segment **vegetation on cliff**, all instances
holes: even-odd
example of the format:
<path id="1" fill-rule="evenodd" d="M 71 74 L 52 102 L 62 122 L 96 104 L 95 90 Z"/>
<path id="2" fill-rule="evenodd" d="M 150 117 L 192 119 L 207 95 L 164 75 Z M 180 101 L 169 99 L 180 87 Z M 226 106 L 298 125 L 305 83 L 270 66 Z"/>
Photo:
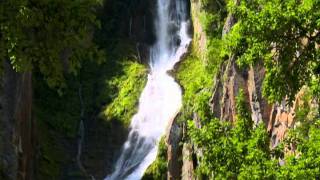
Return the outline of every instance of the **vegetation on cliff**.
<path id="1" fill-rule="evenodd" d="M 156 179 L 159 180 L 163 180 L 167 179 L 167 148 L 165 142 L 165 138 L 162 138 L 160 142 L 159 142 L 157 158 L 156 159 L 148 168 L 145 173 L 142 179 L 143 180 L 152 180 Z"/>
<path id="2" fill-rule="evenodd" d="M 16 0 L 0 2 L 0 61 L 8 61 L 16 76 L 26 72 L 32 72 L 33 102 L 24 105 L 29 107 L 33 105 L 32 112 L 35 123 L 29 122 L 35 129 L 36 133 L 30 137 L 36 143 L 35 152 L 36 156 L 27 158 L 34 158 L 34 170 L 28 169 L 32 175 L 31 179 L 76 179 L 87 178 L 93 172 L 95 177 L 102 178 L 111 170 L 111 166 L 120 147 L 125 138 L 130 117 L 135 111 L 140 94 L 145 83 L 147 71 L 145 66 L 141 64 L 141 58 L 138 54 L 140 50 L 136 48 L 136 41 L 144 41 L 151 38 L 132 36 L 127 31 L 135 33 L 136 29 L 129 29 L 129 18 L 140 16 L 148 10 L 136 10 L 138 4 L 142 9 L 141 1 L 101 1 L 95 0 L 73 1 L 32 1 Z M 78 141 L 80 137 L 79 127 L 81 119 L 89 129 L 84 129 L 86 137 L 83 147 L 81 159 L 88 172 L 84 172 L 78 166 L 75 159 L 78 152 Z M 5 148 L 1 143 L 0 150 L 0 179 L 7 179 L 6 164 L 7 159 L 2 154 Z M 3 76 L 3 63 L 0 64 L 1 78 L 8 78 Z M 17 170 L 10 168 L 12 172 L 18 174 Z M 12 137 L 3 137 L 1 132 L 1 138 L 12 139 Z M 98 145 L 101 151 L 95 151 Z M 99 116 L 105 112 L 107 116 Z M 7 131 L 15 133 L 15 129 Z M 1 127 L 5 125 L 1 120 Z M 144 23 L 151 21 L 145 19 Z M 24 88 L 17 91 L 23 92 Z M 108 149 L 109 153 L 103 153 Z M 15 84 L 20 82 L 10 82 Z"/>
<path id="3" fill-rule="evenodd" d="M 201 62 L 201 61 L 196 55 L 190 54 L 187 58 L 182 61 L 177 70 L 178 70 L 176 77 L 178 81 L 182 86 L 184 91 L 183 92 L 183 102 L 182 113 L 181 115 L 185 118 L 189 118 L 192 113 L 195 112 L 202 118 L 206 117 L 209 110 L 207 104 L 210 98 L 211 94 L 212 80 L 211 78 L 213 75 L 212 71 L 209 66 Z M 192 78 L 192 83 L 189 82 Z"/>
<path id="4" fill-rule="evenodd" d="M 194 31 L 194 39 L 190 51 L 176 69 L 175 76 L 183 90 L 183 105 L 177 121 L 184 131 L 180 146 L 184 143 L 191 144 L 194 155 L 191 159 L 195 166 L 196 175 L 201 179 L 320 179 L 320 118 L 319 114 L 320 82 L 320 0 L 203 0 L 197 1 L 191 0 L 192 6 L 199 5 L 191 11 L 194 28 L 203 32 Z M 60 0 L 11 0 L 0 2 L 0 61 L 0 77 L 8 79 L 9 85 L 16 86 L 12 94 L 4 94 L 2 83 L 0 83 L 1 114 L 3 100 L 19 97 L 24 93 L 14 77 L 5 77 L 5 64 L 9 65 L 15 77 L 27 72 L 33 74 L 31 85 L 33 89 L 32 101 L 22 107 L 33 106 L 31 114 L 36 123 L 28 123 L 36 129 L 35 134 L 29 137 L 35 144 L 34 179 L 75 179 L 88 178 L 91 172 L 98 178 L 103 178 L 110 171 L 126 135 L 130 119 L 136 111 L 140 93 L 146 82 L 147 68 L 140 63 L 144 56 L 149 56 L 141 48 L 143 43 L 152 43 L 154 39 L 151 25 L 153 1 L 133 0 L 107 0 L 103 2 L 96 0 L 66 1 Z M 247 89 L 239 89 L 235 94 L 234 121 L 222 121 L 218 114 L 214 113 L 210 104 L 218 81 L 228 80 L 229 76 L 237 76 L 222 72 L 231 60 L 235 58 L 235 67 L 246 79 L 248 69 L 261 65 L 265 74 L 262 87 L 259 91 L 268 102 L 264 107 L 276 111 L 285 111 L 273 108 L 282 102 L 287 109 L 294 110 L 294 122 L 290 130 L 285 130 L 286 137 L 274 147 L 270 142 L 272 137 L 266 126 L 270 126 L 267 118 L 255 125 L 251 114 L 254 108 L 247 100 L 258 96 L 249 97 Z M 12 109 L 12 120 L 10 128 L 4 118 L 0 116 L 0 140 L 7 139 L 14 146 L 17 157 L 5 157 L 4 150 L 8 144 L 0 143 L 0 179 L 9 179 L 8 171 L 25 171 L 22 160 L 17 158 L 25 153 L 19 145 L 24 144 L 23 137 L 13 137 L 18 128 L 15 115 L 15 109 Z M 166 179 L 168 170 L 166 145 L 164 139 L 160 142 L 157 160 L 148 168 L 143 179 Z M 87 134 L 81 160 L 88 172 L 83 171 L 76 163 L 76 156 L 80 137 L 79 126 L 81 120 L 89 128 L 84 130 Z M 305 93 L 293 109 L 292 105 L 302 89 Z M 9 166 L 10 158 L 16 158 L 16 170 Z M 234 21 L 232 25 L 224 23 L 232 17 Z M 3 132 L 8 127 L 9 135 Z M 219 105 L 225 102 L 214 102 Z"/>
<path id="5" fill-rule="evenodd" d="M 177 77 L 184 90 L 184 103 L 179 122 L 188 124 L 188 133 L 183 142 L 193 144 L 194 154 L 197 158 L 196 175 L 201 179 L 223 179 L 227 178 L 252 179 L 295 179 L 308 178 L 317 179 L 320 175 L 318 162 L 320 153 L 316 148 L 319 144 L 319 96 L 319 31 L 319 13 L 318 9 L 320 5 L 318 1 L 288 1 L 284 2 L 275 0 L 265 1 L 200 1 L 200 12 L 192 12 L 194 24 L 200 23 L 206 37 L 205 49 L 199 52 L 199 46 L 204 46 L 198 40 L 201 32 L 195 32 L 192 51 L 178 68 Z M 210 108 L 209 103 L 216 80 L 212 77 L 222 77 L 217 75 L 231 58 L 235 58 L 240 72 L 244 73 L 251 66 L 262 63 L 265 70 L 265 76 L 262 88 L 263 95 L 270 103 L 281 102 L 285 98 L 288 106 L 292 105 L 297 93 L 302 89 L 306 93 L 296 106 L 295 124 L 288 131 L 284 140 L 274 148 L 270 144 L 271 138 L 265 123 L 253 124 L 247 90 L 240 90 L 237 95 L 235 108 L 236 118 L 233 122 L 220 121 Z M 222 28 L 227 18 L 227 11 L 236 21 L 230 32 L 222 37 Z M 208 70 L 201 85 L 197 80 L 202 77 L 201 67 L 214 67 Z M 194 6 L 199 6 L 198 2 L 192 2 Z M 226 78 L 230 74 L 224 74 L 222 78 Z M 193 72 L 198 72 L 193 77 Z M 218 10 L 212 7 L 219 7 Z M 213 102 L 218 104 L 222 102 Z M 200 93 L 204 91 L 208 93 Z"/>
<path id="6" fill-rule="evenodd" d="M 261 123 L 254 127 L 245 101 L 243 92 L 237 97 L 237 117 L 236 121 L 233 125 L 228 122 L 223 122 L 218 119 L 212 119 L 201 128 L 199 129 L 194 126 L 193 122 L 190 122 L 190 129 L 189 134 L 196 147 L 201 149 L 203 153 L 199 160 L 200 164 L 198 168 L 198 175 L 203 178 L 218 179 L 230 178 L 249 179 L 297 179 L 309 177 L 309 178 L 316 179 L 320 177 L 320 172 L 318 167 L 319 155 L 320 151 L 316 148 L 319 144 L 320 133 L 319 124 L 319 120 L 315 120 L 314 123 L 308 126 L 301 126 L 291 131 L 289 135 L 282 144 L 275 149 L 269 150 L 270 140 L 264 124 Z M 294 152 L 291 155 L 284 152 L 285 148 Z M 300 135 L 302 128 L 304 133 Z M 279 164 L 279 159 L 283 160 Z"/>
<path id="7" fill-rule="evenodd" d="M 107 106 L 103 113 L 103 117 L 110 120 L 113 119 L 113 120 L 117 119 L 123 122 L 127 126 L 129 126 L 131 118 L 136 112 L 138 107 L 139 97 L 145 84 L 147 79 L 147 75 L 146 68 L 142 65 L 137 63 L 129 62 L 123 68 L 124 74 L 120 77 L 113 78 L 109 83 L 109 87 L 113 87 L 113 91 L 116 96 L 112 102 L 112 103 Z"/>
<path id="8" fill-rule="evenodd" d="M 224 122 L 217 119 L 212 119 L 201 128 L 197 129 L 191 121 L 189 125 L 190 129 L 189 133 L 191 138 L 195 144 L 196 147 L 202 149 L 203 155 L 200 160 L 200 164 L 198 168 L 199 174 L 204 177 L 221 179 L 226 178 L 240 178 L 244 179 L 251 178 L 268 178 L 272 177 L 272 162 L 267 161 L 270 157 L 268 145 L 269 141 L 267 132 L 265 130 L 264 124 L 260 124 L 254 130 L 250 113 L 249 113 L 243 92 L 241 92 L 237 99 L 237 111 L 238 113 L 236 121 L 234 125 L 229 122 Z"/>
<path id="9" fill-rule="evenodd" d="M 277 0 L 262 1 L 257 0 L 253 1 L 240 1 L 239 6 L 230 2 L 230 12 L 233 13 L 238 20 L 228 37 L 230 52 L 237 55 L 239 65 L 249 65 L 262 60 L 266 71 L 263 88 L 263 95 L 273 102 L 280 101 L 285 97 L 289 98 L 289 103 L 293 101 L 297 92 L 305 85 L 311 86 L 315 93 L 319 93 L 319 75 L 320 59 L 319 48 L 320 34 L 319 30 L 320 26 L 320 13 L 319 9 L 320 5 L 320 1 L 308 0 L 299 1 L 293 0 L 288 0 L 284 2 Z"/>

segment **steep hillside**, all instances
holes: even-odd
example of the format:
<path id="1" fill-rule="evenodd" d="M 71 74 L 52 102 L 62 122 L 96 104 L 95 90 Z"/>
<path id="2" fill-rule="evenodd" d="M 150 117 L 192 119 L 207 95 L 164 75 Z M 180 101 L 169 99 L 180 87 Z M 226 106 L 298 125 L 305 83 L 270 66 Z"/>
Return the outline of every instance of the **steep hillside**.
<path id="1" fill-rule="evenodd" d="M 184 91 L 184 107 L 166 135 L 167 154 L 159 153 L 159 161 L 167 158 L 167 165 L 158 162 L 150 169 L 155 178 L 161 172 L 167 171 L 166 178 L 173 179 L 242 178 L 293 178 L 319 177 L 320 173 L 317 168 L 317 160 L 320 152 L 315 148 L 318 144 L 319 120 L 319 81 L 319 40 L 318 25 L 312 22 L 319 21 L 315 7 L 319 7 L 319 3 L 306 1 L 300 2 L 291 1 L 277 6 L 278 1 L 267 1 L 263 3 L 256 1 L 215 1 L 191 0 L 191 10 L 193 25 L 193 40 L 190 52 L 177 67 L 175 74 Z M 293 173 L 288 173 L 294 169 L 298 170 Z"/>
<path id="2" fill-rule="evenodd" d="M 320 0 L 184 0 L 168 1 L 146 0 L 84 0 L 80 1 L 34 0 L 27 1 L 11 0 L 0 2 L 0 180 L 102 179 L 113 172 L 123 144 L 128 136 L 130 120 L 137 111 L 140 95 L 152 71 L 148 63 L 151 58 L 150 48 L 161 38 L 159 57 L 180 56 L 176 49 L 189 50 L 168 74 L 173 76 L 181 87 L 183 103 L 180 111 L 175 118 L 170 117 L 166 132 L 157 147 L 158 140 L 153 140 L 147 145 L 158 148 L 157 158 L 144 174 L 144 179 L 320 179 L 320 45 Z M 169 88 L 166 84 L 161 83 L 160 94 L 155 95 L 154 86 L 150 87 L 150 97 L 168 100 L 152 109 L 149 119 L 160 117 L 157 111 L 171 106 L 165 106 L 171 99 L 162 97 Z M 185 32 L 190 23 L 191 44 L 183 44 L 180 30 Z M 179 86 L 163 71 L 164 75 L 173 82 L 178 93 L 174 95 L 181 103 Z M 182 4 L 187 6 L 182 13 L 173 12 L 182 10 Z M 156 26 L 161 16 L 167 16 Z M 160 6 L 165 13 L 159 13 Z M 140 160 L 133 168 L 139 167 Z M 161 118 L 156 118 L 161 125 Z M 129 167 L 128 173 L 134 171 Z M 159 24 L 166 27 L 159 28 Z"/>
<path id="3" fill-rule="evenodd" d="M 5 2 L 0 2 L 1 10 L 5 7 L 6 11 L 1 11 L 1 51 L 0 56 L 3 61 L 1 68 L 1 82 L 0 161 L 0 179 L 87 179 L 91 176 L 100 179 L 112 171 L 113 164 L 119 154 L 120 148 L 126 137 L 130 118 L 135 113 L 138 102 L 138 98 L 145 83 L 147 72 L 145 64 L 148 56 L 148 46 L 153 43 L 153 16 L 152 7 L 155 2 L 131 1 L 107 1 L 101 2 L 88 0 L 81 2 L 43 2 L 37 1 L 24 3 L 19 1 Z M 17 38 L 16 47 L 11 47 L 8 40 L 2 41 L 4 37 L 10 36 Z M 14 11 L 23 6 L 26 13 Z M 2 52 L 3 48 L 11 49 L 10 53 Z M 30 36 L 25 37 L 25 31 L 30 31 Z M 10 17 L 20 16 L 18 21 Z M 13 34 L 14 30 L 22 34 Z M 61 6 L 63 10 L 58 11 Z"/>

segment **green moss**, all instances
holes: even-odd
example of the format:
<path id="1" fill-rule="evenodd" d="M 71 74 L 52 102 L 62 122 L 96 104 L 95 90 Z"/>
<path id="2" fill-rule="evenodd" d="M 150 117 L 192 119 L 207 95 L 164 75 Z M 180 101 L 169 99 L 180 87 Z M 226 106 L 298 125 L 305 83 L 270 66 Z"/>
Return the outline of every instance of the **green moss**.
<path id="1" fill-rule="evenodd" d="M 153 162 L 151 166 L 149 166 L 144 175 L 142 179 L 143 180 L 163 180 L 167 179 L 167 167 L 168 169 L 167 160 L 167 147 L 165 143 L 164 139 L 163 137 L 159 143 L 158 152 L 156 160 Z"/>
<path id="2" fill-rule="evenodd" d="M 111 103 L 107 105 L 102 114 L 106 119 L 110 120 L 114 119 L 119 120 L 125 124 L 125 125 L 129 125 L 131 117 L 136 113 L 139 97 L 145 85 L 146 81 L 147 70 L 143 65 L 133 62 L 123 63 L 123 68 L 124 74 L 120 76 L 114 77 L 111 81 L 107 82 L 109 86 L 114 88 L 115 94 L 114 99 Z"/>
<path id="3" fill-rule="evenodd" d="M 183 95 L 183 113 L 189 115 L 193 112 L 197 113 L 201 116 L 205 115 L 208 109 L 208 105 L 207 104 L 211 95 L 211 90 L 213 83 L 213 72 L 209 70 L 207 65 L 200 59 L 196 55 L 191 54 L 182 62 L 177 70 L 176 78 L 184 90 Z"/>
<path id="4" fill-rule="evenodd" d="M 207 119 L 206 116 L 212 116 L 209 105 L 209 100 L 212 94 L 212 89 L 214 85 L 214 77 L 219 71 L 221 65 L 227 54 L 225 47 L 225 40 L 221 38 L 221 33 L 225 16 L 226 18 L 225 5 L 225 1 L 217 2 L 219 1 L 213 2 L 204 0 L 206 1 L 201 1 L 201 5 L 202 11 L 193 13 L 194 19 L 198 19 L 199 23 L 195 23 L 200 25 L 205 35 L 205 47 L 203 50 L 197 40 L 198 37 L 194 37 L 191 52 L 181 63 L 177 70 L 176 77 L 183 89 L 183 107 L 180 119 L 185 121 L 191 118 L 193 113 L 195 113 L 202 119 Z M 197 31 L 193 36 L 198 36 Z M 219 5 L 221 8 L 216 9 Z"/>

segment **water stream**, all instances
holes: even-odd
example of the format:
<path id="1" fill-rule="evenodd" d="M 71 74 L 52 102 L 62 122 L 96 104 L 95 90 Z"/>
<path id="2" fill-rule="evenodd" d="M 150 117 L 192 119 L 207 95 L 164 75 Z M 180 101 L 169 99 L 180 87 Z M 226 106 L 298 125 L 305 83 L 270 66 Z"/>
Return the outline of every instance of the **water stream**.
<path id="1" fill-rule="evenodd" d="M 157 15 L 155 22 L 156 35 L 157 39 L 155 45 L 151 47 L 150 54 L 150 73 L 148 76 L 148 80 L 139 100 L 139 106 L 137 114 L 134 115 L 131 121 L 129 135 L 127 140 L 123 146 L 121 154 L 115 165 L 114 172 L 105 178 L 105 180 L 137 180 L 141 178 L 148 167 L 156 158 L 159 140 L 164 134 L 169 123 L 178 113 L 182 105 L 181 90 L 179 86 L 171 76 L 166 72 L 174 68 L 174 66 L 186 52 L 191 39 L 188 34 L 188 29 L 189 23 L 187 5 L 185 0 L 157 0 Z"/>

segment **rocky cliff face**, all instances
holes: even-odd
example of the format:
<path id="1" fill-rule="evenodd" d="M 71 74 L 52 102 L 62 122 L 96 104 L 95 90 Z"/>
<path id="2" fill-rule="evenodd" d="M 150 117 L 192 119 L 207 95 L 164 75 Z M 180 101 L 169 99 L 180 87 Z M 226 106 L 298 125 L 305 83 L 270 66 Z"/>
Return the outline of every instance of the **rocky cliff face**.
<path id="1" fill-rule="evenodd" d="M 266 126 L 270 136 L 270 147 L 273 148 L 286 136 L 287 130 L 295 126 L 295 116 L 298 106 L 303 102 L 302 98 L 304 95 L 304 88 L 297 94 L 292 106 L 289 106 L 285 101 L 273 104 L 270 104 L 262 95 L 262 84 L 265 74 L 265 69 L 262 62 L 246 68 L 241 68 L 237 65 L 235 56 L 231 56 L 222 63 L 219 70 L 213 78 L 212 76 L 213 82 L 212 94 L 209 103 L 213 115 L 223 121 L 235 121 L 236 111 L 236 98 L 240 90 L 244 90 L 247 102 L 250 106 L 252 120 L 255 124 L 264 123 Z M 201 150 L 195 148 L 188 142 L 183 141 L 181 135 L 176 135 L 173 128 L 167 135 L 171 140 L 168 146 L 172 146 L 172 140 L 179 138 L 184 143 L 181 146 L 181 142 L 176 142 L 176 145 L 180 143 L 180 148 L 178 152 L 168 151 L 168 157 L 173 157 L 181 155 L 182 161 L 180 167 L 173 167 L 169 165 L 175 160 L 169 159 L 168 173 L 175 171 L 181 172 L 181 175 L 175 176 L 185 180 L 194 178 L 194 169 L 197 162 L 192 158 L 192 154 L 199 156 L 201 156 Z M 204 11 L 203 6 L 199 0 L 191 0 L 191 9 L 193 25 L 193 50 L 204 62 L 205 60 L 204 54 L 206 54 L 208 38 L 201 23 L 201 12 Z M 225 21 L 222 33 L 222 37 L 227 34 L 236 22 L 235 18 L 232 14 L 228 14 Z M 201 125 L 200 121 L 196 114 L 193 116 L 197 126 L 200 127 Z M 177 179 L 169 175 L 167 179 Z M 240 1 L 235 0 L 236 4 Z"/>
<path id="2" fill-rule="evenodd" d="M 190 10 L 192 19 L 193 31 L 193 42 L 191 43 L 195 44 L 195 50 L 197 54 L 202 55 L 206 52 L 206 48 L 207 38 L 206 34 L 204 31 L 204 26 L 203 28 L 201 22 L 200 18 L 200 14 L 202 10 L 202 6 L 199 0 L 191 0 L 190 7 L 191 7 Z M 204 56 L 201 57 L 204 58 Z"/>
<path id="3" fill-rule="evenodd" d="M 126 0 L 104 0 L 104 6 L 101 10 L 102 22 L 103 26 L 105 26 L 104 33 L 108 34 L 107 38 L 113 37 L 130 39 L 134 43 L 135 49 L 137 56 L 136 58 L 145 63 L 147 63 L 149 58 L 149 47 L 154 43 L 155 39 L 154 23 L 156 0 L 134 0 L 130 1 Z"/>
<path id="4" fill-rule="evenodd" d="M 78 151 L 77 142 L 79 138 L 66 135 L 71 132 L 62 132 L 56 129 L 66 126 L 68 130 L 77 129 L 78 123 L 73 123 L 84 119 L 85 130 L 83 144 L 81 149 L 82 153 L 80 158 L 88 175 L 92 174 L 98 178 L 103 179 L 112 169 L 112 163 L 115 159 L 122 144 L 125 139 L 127 131 L 126 127 L 117 122 L 107 123 L 97 117 L 102 104 L 99 104 L 96 110 L 87 110 L 94 107 L 86 107 L 93 101 L 100 102 L 97 96 L 99 89 L 93 89 L 102 85 L 97 83 L 84 84 L 85 89 L 84 96 L 86 108 L 85 117 L 82 117 L 78 111 L 78 91 L 77 84 L 80 77 L 76 80 L 67 80 L 69 91 L 65 99 L 60 97 L 56 92 L 56 90 L 42 87 L 43 81 L 35 72 L 35 79 L 42 82 L 32 83 L 32 72 L 19 73 L 15 72 L 8 61 L 2 61 L 4 69 L 4 73 L 1 78 L 0 91 L 0 179 L 13 180 L 20 179 L 27 180 L 51 178 L 58 179 L 85 179 L 86 177 L 79 172 L 78 167 L 75 161 Z M 153 17 L 155 0 L 144 1 L 140 0 L 132 1 L 123 1 L 105 0 L 105 6 L 101 9 L 103 16 L 102 23 L 109 28 L 113 28 L 107 36 L 113 36 L 114 39 L 127 40 L 134 45 L 134 52 L 130 52 L 135 59 L 145 62 L 149 56 L 148 53 L 148 46 L 154 42 Z M 64 67 L 67 69 L 68 52 L 62 52 L 61 58 L 64 59 Z M 81 72 L 87 75 L 78 75 L 80 76 L 101 76 L 97 73 L 87 72 Z M 65 107 L 65 114 L 62 114 L 61 109 L 49 106 L 56 103 L 56 105 Z M 36 94 L 33 98 L 33 85 L 40 84 Z M 68 106 L 73 102 L 66 103 L 62 101 L 67 99 L 74 102 L 74 106 Z M 122 12 L 112 12 L 119 9 L 120 5 Z M 46 113 L 45 116 L 37 117 L 42 113 Z M 37 127 L 35 119 L 40 122 Z M 47 106 L 42 109 L 36 106 Z M 110 43 L 103 40 L 105 44 Z M 92 92 L 87 91 L 92 88 Z M 96 87 L 90 87 L 92 84 Z M 112 129 L 107 132 L 106 129 Z M 113 22 L 116 18 L 117 22 Z M 75 81 L 71 83 L 68 81 Z M 52 120 L 57 122 L 50 122 Z"/>
<path id="5" fill-rule="evenodd" d="M 301 97 L 301 92 L 297 93 L 296 99 L 292 107 L 290 107 L 284 102 L 273 104 L 269 104 L 266 99 L 262 95 L 262 84 L 265 74 L 265 70 L 262 63 L 258 63 L 245 69 L 240 69 L 236 63 L 236 59 L 232 56 L 224 62 L 223 62 L 219 72 L 214 78 L 214 84 L 212 96 L 210 103 L 211 109 L 215 116 L 223 120 L 234 121 L 236 112 L 235 109 L 235 99 L 238 94 L 240 89 L 243 89 L 246 93 L 247 99 L 250 106 L 252 119 L 256 125 L 257 124 L 262 122 L 266 124 L 270 133 L 272 136 L 272 145 L 276 145 L 281 140 L 282 140 L 288 128 L 292 127 L 294 123 L 294 116 L 297 103 Z M 237 21 L 231 13 L 226 19 L 222 34 L 223 36 L 229 32 L 232 27 Z M 195 41 L 199 39 L 205 39 L 205 33 L 201 31 L 201 28 L 194 28 L 195 32 L 195 35 L 200 35 L 200 38 L 196 37 Z M 199 7 L 201 3 L 192 1 L 194 7 Z M 202 40 L 199 47 L 204 46 L 205 40 Z M 194 18 L 196 23 L 198 18 L 196 18 Z M 237 4 L 239 1 L 235 0 Z M 200 10 L 195 8 L 194 8 L 194 10 Z"/>
<path id="6" fill-rule="evenodd" d="M 11 180 L 20 179 L 33 179 L 34 166 L 35 134 L 35 122 L 32 116 L 32 72 L 18 73 L 14 72 L 8 61 L 4 61 L 4 74 L 2 83 L 1 114 L 1 125 L 0 130 L 1 134 L 0 139 L 0 178 Z"/>
<path id="7" fill-rule="evenodd" d="M 282 103 L 270 104 L 262 95 L 262 84 L 265 74 L 265 70 L 262 63 L 258 63 L 245 69 L 240 69 L 236 63 L 236 59 L 232 56 L 223 63 L 220 70 L 214 80 L 214 89 L 210 103 L 212 112 L 222 120 L 234 121 L 236 113 L 235 108 L 235 100 L 240 90 L 243 89 L 247 97 L 247 101 L 250 106 L 252 121 L 256 124 L 261 123 L 265 123 L 271 136 L 271 146 L 274 147 L 284 138 L 288 129 L 294 126 L 294 116 L 297 104 L 300 100 L 302 92 L 298 93 L 295 101 L 292 106 L 287 106 L 285 99 Z M 228 33 L 236 21 L 232 14 L 229 14 L 225 23 L 222 34 L 224 35 Z M 237 4 L 240 1 L 235 0 Z"/>

